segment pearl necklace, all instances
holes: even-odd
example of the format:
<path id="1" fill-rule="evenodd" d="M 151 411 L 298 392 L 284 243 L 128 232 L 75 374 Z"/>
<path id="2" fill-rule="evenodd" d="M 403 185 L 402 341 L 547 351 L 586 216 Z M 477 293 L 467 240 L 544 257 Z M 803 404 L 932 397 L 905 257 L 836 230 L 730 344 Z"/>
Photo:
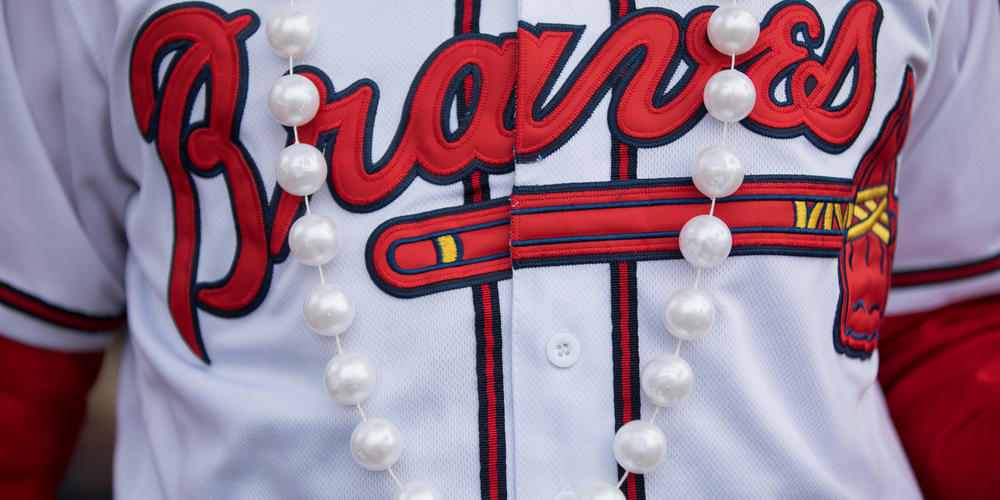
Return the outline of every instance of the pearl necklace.
<path id="1" fill-rule="evenodd" d="M 756 90 L 750 78 L 735 68 L 736 57 L 752 49 L 759 35 L 759 23 L 751 12 L 735 2 L 719 8 L 711 15 L 707 28 L 708 39 L 716 50 L 731 57 L 730 68 L 713 75 L 705 85 L 704 104 L 710 115 L 724 123 L 721 142 L 702 151 L 695 159 L 691 176 L 696 188 L 711 200 L 710 213 L 696 216 L 686 222 L 679 233 L 679 245 L 683 258 L 698 270 L 692 287 L 677 290 L 663 305 L 662 320 L 668 331 L 678 339 L 675 352 L 651 359 L 641 371 L 640 382 L 641 391 L 656 407 L 649 420 L 634 420 L 622 426 L 613 437 L 613 454 L 625 472 L 616 484 L 600 481 L 591 484 L 574 496 L 580 500 L 626 500 L 619 489 L 629 474 L 644 474 L 658 467 L 666 453 L 666 438 L 654 421 L 662 408 L 675 406 L 690 393 L 694 380 L 692 368 L 679 354 L 683 342 L 697 340 L 711 327 L 716 311 L 710 296 L 698 287 L 703 270 L 720 265 L 730 253 L 733 238 L 727 225 L 714 215 L 716 199 L 733 194 L 743 182 L 744 168 L 739 155 L 725 144 L 729 124 L 747 118 L 756 101 Z M 279 78 L 268 93 L 267 103 L 273 117 L 284 126 L 292 127 L 294 142 L 280 153 L 275 164 L 276 180 L 284 191 L 303 197 L 307 213 L 294 222 L 289 232 L 289 248 L 295 259 L 318 270 L 320 283 L 308 293 L 302 311 L 306 322 L 317 333 L 335 338 L 337 353 L 326 366 L 323 378 L 327 390 L 338 403 L 356 408 L 361 420 L 350 436 L 350 452 L 357 463 L 367 470 L 387 472 L 398 487 L 392 500 L 439 500 L 444 497 L 436 487 L 423 481 L 401 482 L 392 469 L 403 452 L 403 438 L 397 427 L 385 418 L 368 418 L 361 405 L 374 390 L 375 369 L 364 355 L 344 351 L 339 337 L 353 322 L 357 313 L 353 299 L 342 287 L 327 283 L 321 267 L 335 257 L 340 246 L 335 224 L 329 217 L 312 213 L 308 197 L 319 190 L 326 181 L 327 164 L 323 155 L 315 146 L 298 142 L 298 127 L 310 122 L 320 106 L 318 89 L 308 78 L 294 73 L 294 60 L 306 54 L 317 42 L 317 30 L 314 21 L 289 0 L 289 6 L 278 12 L 266 25 L 267 41 L 280 56 L 288 58 L 289 73 Z"/>

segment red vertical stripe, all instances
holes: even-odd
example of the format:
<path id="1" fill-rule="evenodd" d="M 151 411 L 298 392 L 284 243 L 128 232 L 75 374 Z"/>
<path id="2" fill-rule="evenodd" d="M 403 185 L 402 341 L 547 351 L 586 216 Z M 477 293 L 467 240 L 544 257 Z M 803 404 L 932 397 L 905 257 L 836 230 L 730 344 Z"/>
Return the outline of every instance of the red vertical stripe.
<path id="1" fill-rule="evenodd" d="M 483 192 L 481 188 L 480 180 L 481 174 L 479 170 L 474 170 L 470 175 L 470 184 L 472 185 L 473 193 L 473 202 L 479 202 L 483 201 Z"/>
<path id="2" fill-rule="evenodd" d="M 618 265 L 619 279 L 620 332 L 621 330 L 620 345 L 622 354 L 618 368 L 621 373 L 621 387 L 623 406 L 623 422 L 627 423 L 632 420 L 632 401 L 630 396 L 632 392 L 630 371 L 631 357 L 630 341 L 632 333 L 629 327 L 630 319 L 630 302 L 635 299 L 629 295 L 629 279 L 628 264 L 621 261 Z M 635 499 L 637 494 L 634 474 L 629 474 L 626 480 L 626 485 L 629 499 Z M 627 165 L 627 157 L 622 162 Z"/>
<path id="3" fill-rule="evenodd" d="M 467 0 L 464 2 L 462 21 L 462 29 L 463 33 L 470 33 L 471 31 L 472 15 L 474 3 L 473 0 Z"/>
<path id="4" fill-rule="evenodd" d="M 626 480 L 627 494 L 628 499 L 633 499 L 637 498 L 636 474 L 629 474 Z"/>
<path id="5" fill-rule="evenodd" d="M 497 476 L 494 472 L 497 466 L 498 457 L 496 419 L 496 405 L 493 351 L 495 347 L 493 332 L 494 311 L 492 309 L 492 297 L 490 288 L 488 284 L 481 285 L 484 316 L 484 327 L 483 331 L 485 343 L 485 372 L 487 396 L 488 433 L 489 437 L 489 456 L 488 461 L 490 473 L 490 498 L 498 498 Z"/>
<path id="6" fill-rule="evenodd" d="M 506 498 L 505 457 L 502 415 L 503 411 L 502 392 L 502 372 L 498 373 L 499 365 L 498 344 L 502 342 L 497 322 L 500 313 L 494 306 L 495 294 L 493 289 L 495 282 L 478 285 L 478 295 L 473 293 L 474 303 L 477 313 L 477 335 L 482 335 L 477 340 L 477 354 L 482 364 L 476 368 L 479 372 L 480 440 L 480 485 L 482 498 L 490 500 L 502 500 Z M 456 36 L 478 32 L 478 26 L 474 26 L 478 13 L 477 2 L 473 0 L 461 0 L 455 5 L 460 11 L 456 17 Z M 466 203 L 478 203 L 489 199 L 488 177 L 475 169 L 466 180 Z M 463 83 L 464 95 L 460 96 L 462 106 L 457 107 L 462 119 L 475 111 L 468 107 L 472 101 L 475 79 L 470 74 Z M 484 430 L 482 418 L 486 420 Z"/>
<path id="7" fill-rule="evenodd" d="M 465 105 L 467 112 L 469 112 L 468 107 L 472 101 L 471 97 L 473 93 L 474 78 L 471 74 L 464 80 L 464 93 Z"/>
<path id="8" fill-rule="evenodd" d="M 632 345 L 638 332 L 631 328 L 631 324 L 634 319 L 631 314 L 631 310 L 635 305 L 636 297 L 631 295 L 631 284 L 635 281 L 634 270 L 630 270 L 630 262 L 617 262 L 617 290 L 613 290 L 614 295 L 613 304 L 617 301 L 618 329 L 621 336 L 617 339 L 620 358 L 616 360 L 616 374 L 620 379 L 620 398 L 615 397 L 622 402 L 621 418 L 619 423 L 623 425 L 633 420 L 633 413 L 638 414 L 638 408 L 633 409 L 633 399 L 638 388 L 633 386 L 632 367 L 634 358 L 638 358 L 638 352 L 633 352 Z M 631 161 L 635 149 L 612 138 L 612 168 L 611 177 L 620 180 L 635 179 L 635 166 Z M 645 497 L 641 480 L 634 474 L 628 474 L 623 488 L 628 500 L 637 500 Z M 629 0 L 611 0 L 612 24 L 635 8 Z"/>
<path id="9" fill-rule="evenodd" d="M 467 34 L 472 32 L 473 0 L 465 0 L 462 9 L 462 34 Z M 464 92 L 465 108 L 467 109 L 469 104 L 472 100 L 471 98 L 473 91 L 474 78 L 470 75 L 464 80 Z M 473 185 L 478 185 L 478 178 L 473 178 Z"/>
<path id="10" fill-rule="evenodd" d="M 631 392 L 629 370 L 631 359 L 631 353 L 629 347 L 630 338 L 629 323 L 630 319 L 629 310 L 629 303 L 631 299 L 628 286 L 629 280 L 627 263 L 621 262 L 618 269 L 619 273 L 620 315 L 620 325 L 621 333 L 620 346 L 622 350 L 622 354 L 620 364 L 618 368 L 621 372 L 621 383 L 622 394 L 628 396 Z M 623 397 L 623 405 L 624 421 L 628 422 L 632 413 L 631 397 Z"/>

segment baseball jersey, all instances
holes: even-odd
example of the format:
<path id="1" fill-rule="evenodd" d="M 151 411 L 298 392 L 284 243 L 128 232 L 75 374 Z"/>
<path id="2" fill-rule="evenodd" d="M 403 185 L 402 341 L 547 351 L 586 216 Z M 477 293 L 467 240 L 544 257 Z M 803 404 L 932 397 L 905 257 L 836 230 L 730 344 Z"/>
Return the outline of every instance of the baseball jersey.
<path id="1" fill-rule="evenodd" d="M 297 1 L 320 26 L 318 45 L 294 69 L 315 82 L 322 102 L 316 118 L 299 129 L 299 138 L 320 148 L 330 169 L 327 185 L 311 198 L 311 209 L 336 221 L 342 248 L 324 275 L 354 296 L 358 316 L 342 338 L 344 350 L 366 354 L 377 370 L 377 385 L 363 409 L 398 425 L 406 446 L 394 470 L 401 479 L 430 481 L 452 499 L 545 499 L 621 475 L 611 449 L 616 428 L 654 413 L 638 384 L 644 363 L 677 347 L 659 318 L 666 297 L 695 281 L 695 270 L 680 257 L 677 234 L 688 219 L 711 209 L 690 179 L 697 152 L 720 142 L 723 126 L 706 114 L 701 94 L 708 78 L 731 63 L 706 41 L 707 20 L 716 6 L 702 1 L 558 0 Z M 289 66 L 267 46 L 263 25 L 286 1 L 55 0 L 3 3 L 0 12 L 0 150 L 5 158 L 0 193 L 0 331 L 25 344 L 66 351 L 97 350 L 127 326 L 118 397 L 115 491 L 120 498 L 390 498 L 396 487 L 387 476 L 357 467 L 347 447 L 358 413 L 331 400 L 321 382 L 324 365 L 337 351 L 333 339 L 314 334 L 302 319 L 302 302 L 319 277 L 288 254 L 287 232 L 305 204 L 276 185 L 273 161 L 293 137 L 266 110 L 268 88 Z M 762 28 L 757 46 L 734 62 L 756 85 L 758 99 L 750 116 L 727 130 L 727 143 L 743 158 L 747 177 L 737 193 L 718 200 L 714 213 L 733 229 L 731 257 L 698 278 L 718 309 L 710 332 L 679 351 L 695 371 L 695 389 L 681 405 L 658 412 L 669 446 L 663 465 L 645 475 L 629 475 L 621 487 L 627 498 L 914 498 L 920 495 L 877 385 L 879 325 L 884 312 L 912 312 L 1000 290 L 1000 218 L 993 202 L 1000 185 L 1000 119 L 992 100 L 1000 74 L 1000 15 L 996 1 L 924 0 L 749 0 Z"/>

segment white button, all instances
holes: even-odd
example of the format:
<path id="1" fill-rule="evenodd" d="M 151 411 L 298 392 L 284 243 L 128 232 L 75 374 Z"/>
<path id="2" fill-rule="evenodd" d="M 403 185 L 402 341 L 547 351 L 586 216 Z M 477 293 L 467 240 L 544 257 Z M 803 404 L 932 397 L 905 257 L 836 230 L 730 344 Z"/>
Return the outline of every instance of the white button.
<path id="1" fill-rule="evenodd" d="M 565 490 L 556 494 L 553 498 L 553 500 L 578 500 L 578 495 L 574 492 L 569 490 Z"/>
<path id="2" fill-rule="evenodd" d="M 566 368 L 572 366 L 579 359 L 580 353 L 580 344 L 577 338 L 565 331 L 561 331 L 549 339 L 547 346 L 547 353 L 549 361 L 555 366 L 562 368 Z"/>

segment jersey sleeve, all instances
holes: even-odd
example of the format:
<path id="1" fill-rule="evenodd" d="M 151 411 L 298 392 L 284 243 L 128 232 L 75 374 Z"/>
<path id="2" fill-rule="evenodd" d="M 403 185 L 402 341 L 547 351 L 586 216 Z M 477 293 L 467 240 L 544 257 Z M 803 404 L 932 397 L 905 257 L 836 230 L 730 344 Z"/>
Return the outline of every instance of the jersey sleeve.
<path id="1" fill-rule="evenodd" d="M 123 214 L 127 198 L 137 187 L 120 169 L 111 140 L 107 83 L 96 30 L 88 37 L 77 22 L 78 14 L 68 2 L 5 2 L 0 9 L 0 153 L 3 177 L 0 183 L 0 334 L 26 344 L 55 350 L 78 351 L 101 349 L 124 320 L 125 295 L 123 279 L 126 250 Z"/>
<path id="2" fill-rule="evenodd" d="M 997 293 L 1000 288 L 1000 115 L 996 102 L 1000 68 L 1000 2 L 951 0 L 940 2 L 930 24 L 935 42 L 932 57 L 918 90 L 907 145 L 900 157 L 898 188 L 900 211 L 892 287 L 887 314 L 903 314 L 929 310 L 951 303 Z"/>
<path id="3" fill-rule="evenodd" d="M 1000 415 L 1000 379 L 996 376 L 1000 353 L 1000 208 L 1000 114 L 995 99 L 1000 79 L 1000 4 L 995 1 L 952 0 L 939 2 L 940 9 L 931 14 L 935 50 L 917 94 L 907 146 L 900 158 L 898 189 L 900 211 L 896 255 L 886 319 L 879 340 L 879 377 L 894 424 L 926 498 L 989 498 L 1000 485 L 993 472 L 1000 455 L 996 424 Z"/>

